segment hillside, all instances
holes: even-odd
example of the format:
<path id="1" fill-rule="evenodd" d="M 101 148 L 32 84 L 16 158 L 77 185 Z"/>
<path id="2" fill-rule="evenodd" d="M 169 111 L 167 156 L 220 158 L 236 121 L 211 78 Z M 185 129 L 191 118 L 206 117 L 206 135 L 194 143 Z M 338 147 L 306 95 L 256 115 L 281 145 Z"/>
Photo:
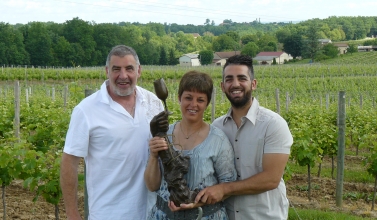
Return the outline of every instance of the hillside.
<path id="1" fill-rule="evenodd" d="M 377 51 L 372 51 L 370 52 L 359 52 L 351 54 L 344 54 L 337 57 L 337 58 L 325 60 L 319 62 L 317 63 L 324 64 L 350 64 L 377 64 Z"/>
<path id="2" fill-rule="evenodd" d="M 377 64 L 377 51 L 372 51 L 370 52 L 358 52 L 351 54 L 350 53 L 344 54 L 341 55 L 336 58 L 318 61 L 311 64 L 321 64 L 332 65 L 353 64 Z M 297 65 L 308 64 L 310 63 L 310 59 L 301 59 L 303 60 L 298 60 L 295 62 L 288 63 L 290 64 Z"/>

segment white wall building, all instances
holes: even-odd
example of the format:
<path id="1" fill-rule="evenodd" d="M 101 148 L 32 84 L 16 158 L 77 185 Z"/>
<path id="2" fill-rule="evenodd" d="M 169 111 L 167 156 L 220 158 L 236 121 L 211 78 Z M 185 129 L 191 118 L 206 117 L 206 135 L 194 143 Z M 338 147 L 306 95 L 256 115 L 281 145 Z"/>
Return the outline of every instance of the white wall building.
<path id="1" fill-rule="evenodd" d="M 179 58 L 180 67 L 181 66 L 201 66 L 199 58 L 199 54 L 193 54 L 189 53 L 191 54 L 185 54 Z"/>

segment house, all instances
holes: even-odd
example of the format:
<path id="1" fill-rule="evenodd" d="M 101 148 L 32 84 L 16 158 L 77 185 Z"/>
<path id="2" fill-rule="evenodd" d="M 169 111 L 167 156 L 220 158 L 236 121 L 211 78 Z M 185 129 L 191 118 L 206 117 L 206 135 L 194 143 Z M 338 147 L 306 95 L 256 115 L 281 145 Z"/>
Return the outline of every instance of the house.
<path id="1" fill-rule="evenodd" d="M 185 54 L 179 58 L 180 67 L 181 66 L 200 66 L 199 54 L 198 54 L 188 53 L 190 54 Z"/>
<path id="2" fill-rule="evenodd" d="M 339 54 L 343 54 L 347 53 L 347 50 L 349 47 L 347 43 L 334 43 L 333 45 L 338 47 L 339 53 Z"/>
<path id="3" fill-rule="evenodd" d="M 214 57 L 212 63 L 212 65 L 220 66 L 224 66 L 225 63 L 228 58 L 234 55 L 240 55 L 240 51 L 229 51 L 227 52 L 216 52 L 214 53 Z"/>
<path id="4" fill-rule="evenodd" d="M 275 59 L 277 64 L 284 64 L 284 61 L 287 60 L 287 61 L 292 59 L 294 58 L 290 55 L 284 52 L 260 52 L 252 59 L 258 61 L 259 64 L 266 64 L 271 65 L 273 61 L 274 57 Z"/>
<path id="5" fill-rule="evenodd" d="M 368 46 L 358 46 L 357 49 L 358 47 L 358 52 L 364 52 L 373 51 L 377 51 L 377 45 L 370 46 L 370 45 Z"/>
<path id="6" fill-rule="evenodd" d="M 197 37 L 200 37 L 200 34 L 198 33 L 188 33 L 194 37 L 195 40 Z"/>
<path id="7" fill-rule="evenodd" d="M 318 41 L 319 41 L 321 45 L 325 45 L 326 44 L 331 43 L 333 42 L 329 39 L 318 39 Z"/>

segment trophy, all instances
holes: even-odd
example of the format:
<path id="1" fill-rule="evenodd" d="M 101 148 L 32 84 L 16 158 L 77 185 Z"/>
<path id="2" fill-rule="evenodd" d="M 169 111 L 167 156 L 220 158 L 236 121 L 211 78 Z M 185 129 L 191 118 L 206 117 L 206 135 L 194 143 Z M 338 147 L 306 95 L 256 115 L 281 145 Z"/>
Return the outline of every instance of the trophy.
<path id="1" fill-rule="evenodd" d="M 167 183 L 170 194 L 169 200 L 174 202 L 175 206 L 179 207 L 181 203 L 182 204 L 194 203 L 195 198 L 199 191 L 198 188 L 192 191 L 187 187 L 187 183 L 183 176 L 188 172 L 190 161 L 190 157 L 182 155 L 180 151 L 175 150 L 166 133 L 161 133 L 161 132 L 156 135 L 164 138 L 168 144 L 168 150 L 159 151 L 159 156 L 162 162 L 164 170 L 164 178 Z M 155 92 L 158 98 L 163 102 L 165 107 L 165 111 L 171 114 L 168 110 L 166 103 L 166 100 L 168 96 L 168 91 L 164 81 L 161 77 L 160 79 L 154 81 L 154 86 Z M 202 210 L 199 206 L 199 219 L 201 219 L 201 214 Z"/>
<path id="2" fill-rule="evenodd" d="M 170 193 L 169 199 L 178 207 L 183 203 L 185 204 L 193 202 L 198 191 L 190 191 L 184 178 L 184 176 L 188 171 L 190 160 L 188 156 L 185 157 L 181 155 L 181 153 L 173 148 L 173 145 L 165 133 L 164 135 L 165 139 L 169 146 L 167 150 L 161 151 L 159 153 L 164 169 L 164 177 L 168 185 L 168 189 Z M 166 104 L 166 100 L 168 96 L 168 91 L 165 83 L 162 78 L 154 81 L 154 86 L 157 97 L 164 103 L 165 109 L 168 113 L 168 109 Z"/>

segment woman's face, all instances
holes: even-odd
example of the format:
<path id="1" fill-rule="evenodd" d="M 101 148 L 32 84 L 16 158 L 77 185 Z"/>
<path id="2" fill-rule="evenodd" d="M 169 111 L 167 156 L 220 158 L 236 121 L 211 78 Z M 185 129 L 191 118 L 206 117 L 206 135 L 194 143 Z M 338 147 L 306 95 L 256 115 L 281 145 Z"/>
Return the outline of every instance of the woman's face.
<path id="1" fill-rule="evenodd" d="M 194 92 L 188 91 L 184 91 L 181 97 L 179 97 L 181 114 L 182 114 L 182 118 L 185 118 L 186 120 L 193 121 L 203 120 L 204 111 L 206 110 L 208 102 L 208 99 L 205 93 Z"/>

